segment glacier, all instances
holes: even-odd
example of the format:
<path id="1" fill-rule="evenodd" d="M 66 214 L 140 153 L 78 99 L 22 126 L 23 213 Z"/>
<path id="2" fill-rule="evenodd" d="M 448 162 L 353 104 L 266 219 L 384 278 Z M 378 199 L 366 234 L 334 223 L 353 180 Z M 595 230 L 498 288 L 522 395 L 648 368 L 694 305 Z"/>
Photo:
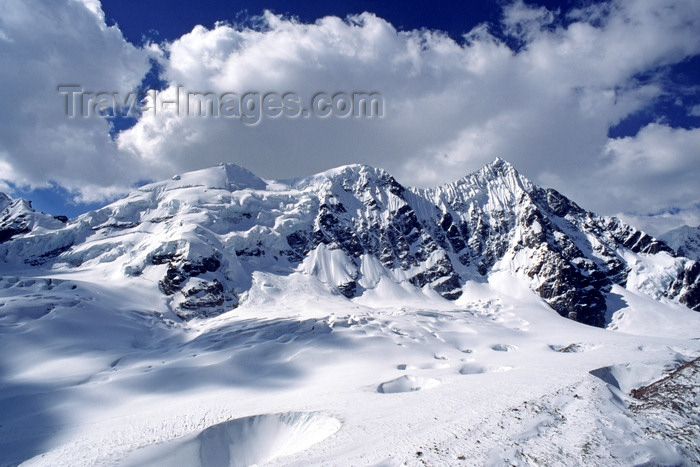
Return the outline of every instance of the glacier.
<path id="1" fill-rule="evenodd" d="M 28 201 L 0 196 L 0 465 L 172 465 L 176 458 L 187 465 L 691 465 L 700 461 L 697 401 L 700 324 L 699 264 L 670 245 L 614 218 L 592 214 L 558 192 L 535 185 L 505 161 L 499 159 L 455 182 L 431 189 L 406 188 L 384 170 L 362 165 L 344 166 L 311 176 L 287 180 L 265 180 L 236 165 L 224 164 L 146 185 L 102 208 L 71 219 L 36 212 Z"/>

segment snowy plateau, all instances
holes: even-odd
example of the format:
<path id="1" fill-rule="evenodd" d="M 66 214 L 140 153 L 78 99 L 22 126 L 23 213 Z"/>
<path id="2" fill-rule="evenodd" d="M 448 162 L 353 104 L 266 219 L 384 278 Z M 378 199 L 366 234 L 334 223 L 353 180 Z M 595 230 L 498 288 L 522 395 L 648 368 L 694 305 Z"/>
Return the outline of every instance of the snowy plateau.
<path id="1" fill-rule="evenodd" d="M 534 185 L 507 162 L 500 159 L 455 182 L 431 189 L 406 188 L 385 171 L 362 165 L 345 166 L 309 177 L 278 181 L 264 180 L 236 165 L 226 164 L 143 186 L 110 205 L 72 219 L 36 212 L 30 202 L 0 194 L 0 466 L 234 466 L 265 465 L 400 466 L 505 465 L 528 466 L 687 466 L 700 464 L 700 265 L 697 261 L 697 231 L 683 230 L 659 240 L 612 217 L 595 216 L 556 191 Z"/>

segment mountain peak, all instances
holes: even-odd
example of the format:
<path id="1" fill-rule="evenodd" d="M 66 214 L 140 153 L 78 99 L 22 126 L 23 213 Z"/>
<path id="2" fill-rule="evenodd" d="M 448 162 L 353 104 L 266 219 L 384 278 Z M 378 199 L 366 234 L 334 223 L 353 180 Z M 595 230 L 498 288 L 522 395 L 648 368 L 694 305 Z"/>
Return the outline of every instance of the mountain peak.
<path id="1" fill-rule="evenodd" d="M 383 169 L 364 164 L 350 164 L 327 170 L 311 176 L 293 180 L 292 184 L 298 188 L 303 188 L 307 186 L 328 183 L 332 185 L 340 185 L 349 190 L 352 185 L 358 189 L 364 189 L 374 181 L 380 185 L 390 184 L 399 186 L 398 182 L 387 172 Z"/>
<path id="2" fill-rule="evenodd" d="M 514 192 L 522 190 L 525 191 L 531 191 L 535 185 L 527 178 L 521 175 L 510 162 L 497 157 L 495 160 L 487 164 L 477 171 L 465 177 L 460 181 L 471 185 L 486 186 L 494 183 L 501 184 L 505 184 L 510 190 Z"/>
<path id="3" fill-rule="evenodd" d="M 4 193 L 0 191 L 0 211 L 4 210 L 12 201 L 12 199 Z"/>
<path id="4" fill-rule="evenodd" d="M 248 188 L 261 189 L 265 189 L 266 185 L 266 182 L 250 171 L 239 165 L 231 163 L 222 164 L 223 169 L 224 168 L 229 185 L 233 184 Z"/>
<path id="5" fill-rule="evenodd" d="M 505 160 L 498 156 L 493 160 L 493 161 L 485 165 L 489 166 L 493 166 L 502 165 L 512 166 L 509 162 Z"/>
<path id="6" fill-rule="evenodd" d="M 23 264 L 103 269 L 113 275 L 120 271 L 127 277 L 161 278 L 157 284 L 175 312 L 184 319 L 217 314 L 249 298 L 255 272 L 288 274 L 302 271 L 317 278 L 330 291 L 353 300 L 378 287 L 383 277 L 395 284 L 409 284 L 453 300 L 461 296 L 467 283 L 504 271 L 523 281 L 560 315 L 598 326 L 606 325 L 607 294 L 613 285 L 623 284 L 628 280 L 658 297 L 663 296 L 693 308 L 700 308 L 700 263 L 689 264 L 687 258 L 668 259 L 661 279 L 647 280 L 635 254 L 671 253 L 666 245 L 614 219 L 601 218 L 583 210 L 555 190 L 541 189 L 519 174 L 511 164 L 499 158 L 461 180 L 429 190 L 406 189 L 386 171 L 363 164 L 346 165 L 308 177 L 269 183 L 236 164 L 226 164 L 178 175 L 169 180 L 151 184 L 102 209 L 84 215 L 79 222 L 60 224 L 58 220 L 25 210 L 14 213 L 21 200 L 12 201 L 8 221 L 4 224 L 0 260 Z"/>
<path id="7" fill-rule="evenodd" d="M 445 201 L 450 202 L 456 198 L 467 197 L 487 197 L 496 203 L 489 207 L 512 205 L 519 193 L 531 191 L 536 187 L 530 180 L 519 174 L 512 164 L 500 158 L 496 158 L 495 160 L 476 171 L 454 182 L 448 183 L 432 189 L 424 190 L 426 194 L 430 193 Z"/>
<path id="8" fill-rule="evenodd" d="M 686 225 L 672 230 L 664 234 L 660 237 L 660 240 L 664 241 L 676 254 L 696 260 L 700 262 L 700 226 L 694 227 Z"/>
<path id="9" fill-rule="evenodd" d="M 153 183 L 141 187 L 140 191 L 150 191 L 156 189 L 165 188 L 169 190 L 187 187 L 201 186 L 206 188 L 217 189 L 223 189 L 233 191 L 249 188 L 259 190 L 265 190 L 268 184 L 262 179 L 248 170 L 236 164 L 228 163 L 222 163 L 216 166 L 175 175 L 169 180 Z"/>
<path id="10" fill-rule="evenodd" d="M 482 167 L 478 172 L 497 174 L 502 176 L 514 173 L 517 175 L 517 171 L 511 163 L 497 156 L 496 159 Z"/>
<path id="11" fill-rule="evenodd" d="M 322 173 L 330 178 L 336 177 L 339 175 L 347 176 L 348 175 L 363 175 L 372 177 L 373 176 L 381 176 L 387 173 L 387 172 L 380 168 L 376 168 L 366 164 L 357 163 L 355 164 L 351 164 L 340 166 L 336 168 L 328 170 Z"/>

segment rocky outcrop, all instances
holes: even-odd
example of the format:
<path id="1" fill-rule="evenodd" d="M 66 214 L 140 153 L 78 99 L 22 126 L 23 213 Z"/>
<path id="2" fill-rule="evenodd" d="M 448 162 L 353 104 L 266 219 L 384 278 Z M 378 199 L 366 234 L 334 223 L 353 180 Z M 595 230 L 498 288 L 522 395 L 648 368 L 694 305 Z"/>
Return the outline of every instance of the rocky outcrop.
<path id="1" fill-rule="evenodd" d="M 256 272 L 283 274 L 302 272 L 316 277 L 335 293 L 351 299 L 376 286 L 379 276 L 433 290 L 450 301 L 461 297 L 465 282 L 485 279 L 496 270 L 507 270 L 521 278 L 560 315 L 594 326 L 605 326 L 606 296 L 614 284 L 627 286 L 631 278 L 652 297 L 673 299 L 693 309 L 700 309 L 700 266 L 692 260 L 673 257 L 674 251 L 665 243 L 614 218 L 596 216 L 556 191 L 536 186 L 501 159 L 453 183 L 426 190 L 405 187 L 385 171 L 362 165 L 350 165 L 301 179 L 266 182 L 238 166 L 226 165 L 180 175 L 167 181 L 147 185 L 111 205 L 66 222 L 32 211 L 29 203 L 0 198 L 0 252 L 0 261 L 17 261 L 37 266 L 67 268 L 111 267 L 128 276 L 153 276 L 179 317 L 211 316 L 234 307 L 246 294 Z M 651 280 L 639 279 L 645 257 L 670 258 Z M 376 277 L 366 277 L 368 267 Z"/>

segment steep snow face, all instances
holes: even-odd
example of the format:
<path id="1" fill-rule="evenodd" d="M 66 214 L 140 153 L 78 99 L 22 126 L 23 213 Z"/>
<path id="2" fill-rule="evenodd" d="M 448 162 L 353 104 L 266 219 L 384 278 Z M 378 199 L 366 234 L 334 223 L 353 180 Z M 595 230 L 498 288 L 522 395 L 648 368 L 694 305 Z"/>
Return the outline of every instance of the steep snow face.
<path id="1" fill-rule="evenodd" d="M 59 232 L 29 232 L 0 249 L 0 257 L 17 268 L 27 264 L 66 270 L 98 270 L 110 277 L 124 276 L 139 277 L 158 283 L 162 292 L 172 298 L 172 304 L 181 317 L 210 316 L 234 307 L 251 286 L 251 275 L 255 270 L 279 274 L 306 273 L 316 277 L 334 291 L 351 298 L 366 289 L 356 283 L 362 276 L 363 255 L 368 254 L 378 259 L 392 280 L 409 282 L 419 287 L 428 286 L 447 296 L 457 296 L 461 293 L 459 280 L 445 254 L 419 222 L 404 195 L 407 191 L 385 172 L 365 166 L 347 166 L 308 178 L 267 183 L 240 167 L 226 165 L 174 177 L 170 180 L 144 186 L 124 199 L 75 219 Z"/>
<path id="2" fill-rule="evenodd" d="M 662 235 L 660 239 L 666 243 L 678 256 L 683 256 L 692 259 L 696 261 L 700 261 L 700 226 L 692 227 L 686 225 L 670 231 Z"/>
<path id="3" fill-rule="evenodd" d="M 284 181 L 265 181 L 237 165 L 228 164 L 184 174 L 142 187 L 121 200 L 63 224 L 47 215 L 35 213 L 26 201 L 2 202 L 0 260 L 15 271 L 30 266 L 65 271 L 91 271 L 110 279 L 124 277 L 157 285 L 181 319 L 221 314 L 251 296 L 255 272 L 284 276 L 302 274 L 317 279 L 328 291 L 350 299 L 381 301 L 381 292 L 394 296 L 408 286 L 451 300 L 459 299 L 470 281 L 483 282 L 492 272 L 505 271 L 518 277 L 560 314 L 587 324 L 603 327 L 609 320 L 607 294 L 615 284 L 637 288 L 654 297 L 676 300 L 694 309 L 700 307 L 700 265 L 687 259 L 645 260 L 673 253 L 665 244 L 613 218 L 603 218 L 586 211 L 556 191 L 537 187 L 504 161 L 499 159 L 455 183 L 428 190 L 405 188 L 387 172 L 364 165 L 343 166 L 313 176 Z"/>
<path id="4" fill-rule="evenodd" d="M 625 284 L 630 268 L 623 254 L 653 254 L 670 251 L 663 243 L 613 218 L 603 218 L 586 211 L 554 190 L 537 187 L 520 175 L 509 163 L 499 159 L 477 172 L 457 182 L 429 190 L 415 191 L 436 204 L 442 212 L 440 224 L 444 230 L 454 256 L 463 267 L 456 270 L 463 276 L 488 275 L 492 270 L 506 269 L 526 280 L 537 293 L 560 314 L 591 325 L 602 326 L 606 323 L 605 313 L 607 306 L 605 295 L 613 284 Z M 662 288 L 654 289 L 658 295 L 676 297 L 692 306 L 698 305 L 692 295 L 698 284 L 697 277 L 677 265 L 669 266 L 669 274 L 678 286 L 674 288 L 668 283 Z"/>
<path id="5" fill-rule="evenodd" d="M 6 207 L 10 204 L 12 200 L 4 193 L 0 192 L 0 211 L 4 211 Z"/>
<path id="6" fill-rule="evenodd" d="M 368 254 L 377 259 L 397 282 L 407 281 L 418 287 L 428 286 L 447 298 L 454 299 L 461 295 L 460 280 L 444 247 L 444 238 L 435 222 L 437 211 L 435 207 L 409 191 L 384 171 L 361 165 L 351 165 L 294 182 L 294 188 L 313 192 L 319 204 L 317 213 L 310 228 L 300 229 L 287 237 L 290 246 L 297 257 L 302 258 L 320 244 L 328 245 L 330 249 L 341 249 L 351 263 L 348 283 L 341 285 L 340 292 L 350 298 L 355 296 L 362 290 L 356 281 L 362 279 L 362 256 Z"/>
<path id="7" fill-rule="evenodd" d="M 19 235 L 32 232 L 49 231 L 55 230 L 61 228 L 68 219 L 59 215 L 55 217 L 42 213 L 37 213 L 32 207 L 30 201 L 19 199 L 13 200 L 3 193 L 0 193 L 0 244 L 9 240 Z"/>

